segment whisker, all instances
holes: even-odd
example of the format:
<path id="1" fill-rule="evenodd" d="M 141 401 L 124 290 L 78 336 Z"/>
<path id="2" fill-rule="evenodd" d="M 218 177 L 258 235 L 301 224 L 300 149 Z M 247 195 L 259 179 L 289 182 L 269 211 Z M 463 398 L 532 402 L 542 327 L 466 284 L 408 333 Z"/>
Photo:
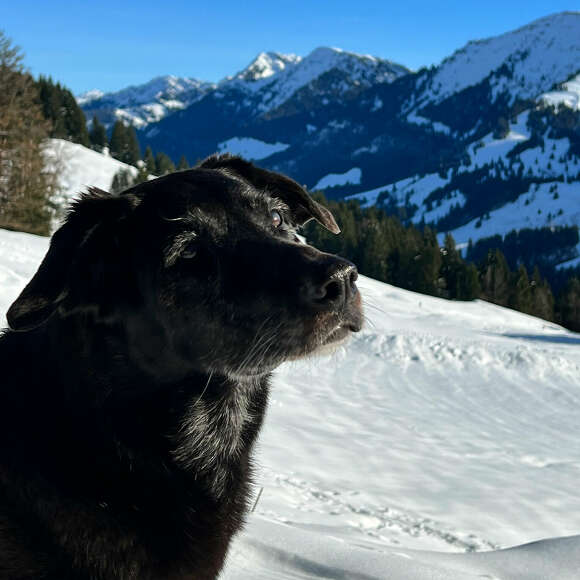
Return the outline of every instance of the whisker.
<path id="1" fill-rule="evenodd" d="M 273 315 L 270 315 L 265 318 L 259 326 L 256 331 L 250 348 L 242 360 L 239 364 L 237 369 L 236 374 L 240 374 L 239 371 L 243 369 L 248 361 L 250 360 L 258 348 L 260 348 L 260 343 L 263 339 L 265 335 L 260 334 L 265 325 L 272 319 Z"/>
<path id="2" fill-rule="evenodd" d="M 376 325 L 367 315 L 363 315 L 364 319 L 368 325 L 374 329 L 375 327 L 376 329 Z"/>

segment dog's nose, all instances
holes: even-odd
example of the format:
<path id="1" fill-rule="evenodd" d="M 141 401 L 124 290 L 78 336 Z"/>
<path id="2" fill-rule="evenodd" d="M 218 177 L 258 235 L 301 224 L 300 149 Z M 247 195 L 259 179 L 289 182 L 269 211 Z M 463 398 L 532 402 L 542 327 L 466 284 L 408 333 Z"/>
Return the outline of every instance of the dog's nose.
<path id="1" fill-rule="evenodd" d="M 356 266 L 346 260 L 336 258 L 326 270 L 324 280 L 317 282 L 311 280 L 302 287 L 302 291 L 303 299 L 311 306 L 323 309 L 335 308 L 343 305 L 357 293 L 357 288 L 355 283 L 358 277 L 358 272 Z"/>

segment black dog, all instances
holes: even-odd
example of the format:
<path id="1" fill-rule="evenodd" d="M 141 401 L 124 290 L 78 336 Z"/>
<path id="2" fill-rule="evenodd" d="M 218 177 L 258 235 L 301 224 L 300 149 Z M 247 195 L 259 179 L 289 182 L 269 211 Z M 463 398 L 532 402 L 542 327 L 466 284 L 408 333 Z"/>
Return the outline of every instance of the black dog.
<path id="1" fill-rule="evenodd" d="M 336 234 L 339 230 L 331 214 L 288 177 L 259 169 L 236 156 L 211 157 L 196 168 L 141 184 L 116 197 L 94 189 L 75 204 L 63 226 L 56 232 L 39 270 L 8 311 L 9 328 L 0 339 L 0 578 L 13 580 L 210 579 L 219 575 L 232 535 L 241 527 L 248 502 L 251 472 L 250 455 L 266 409 L 269 374 L 279 363 L 311 353 L 360 329 L 362 318 L 354 265 L 301 243 L 294 229 L 313 217 Z"/>

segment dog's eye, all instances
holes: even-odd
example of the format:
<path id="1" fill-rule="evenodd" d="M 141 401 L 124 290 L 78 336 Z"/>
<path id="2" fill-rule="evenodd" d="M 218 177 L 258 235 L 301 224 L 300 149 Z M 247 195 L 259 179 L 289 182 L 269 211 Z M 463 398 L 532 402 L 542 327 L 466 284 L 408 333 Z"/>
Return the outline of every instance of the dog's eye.
<path id="1" fill-rule="evenodd" d="M 197 255 L 198 251 L 197 246 L 193 243 L 189 243 L 182 251 L 180 255 L 181 255 L 182 258 L 187 259 L 191 259 L 195 257 Z"/>
<path id="2" fill-rule="evenodd" d="M 271 211 L 271 215 L 272 223 L 273 227 L 277 228 L 281 225 L 283 220 L 281 215 L 278 211 L 274 210 Z"/>

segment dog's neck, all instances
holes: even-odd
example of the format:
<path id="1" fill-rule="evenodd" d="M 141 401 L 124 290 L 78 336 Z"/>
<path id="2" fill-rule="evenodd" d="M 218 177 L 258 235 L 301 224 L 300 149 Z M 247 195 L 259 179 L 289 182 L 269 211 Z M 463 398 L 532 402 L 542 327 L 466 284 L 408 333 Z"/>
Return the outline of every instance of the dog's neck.
<path id="1" fill-rule="evenodd" d="M 207 477 L 212 494 L 216 497 L 221 497 L 227 490 L 232 482 L 237 476 L 237 466 L 240 456 L 248 452 L 261 425 L 265 408 L 268 388 L 266 379 L 236 382 L 224 377 L 216 377 L 209 375 L 202 395 L 192 397 L 189 403 L 188 410 L 182 417 L 178 430 L 173 439 L 175 446 L 172 451 L 173 460 L 183 469 Z"/>
<path id="2" fill-rule="evenodd" d="M 195 478 L 216 499 L 222 497 L 239 474 L 240 457 L 248 456 L 261 425 L 267 402 L 269 375 L 233 378 L 217 371 L 178 373 L 170 380 L 160 381 L 140 365 L 135 363 L 130 352 L 122 348 L 123 332 L 100 328 L 76 332 L 80 328 L 86 328 L 86 321 L 80 324 L 55 320 L 45 328 L 35 331 L 39 352 L 45 352 L 45 361 L 66 361 L 62 367 L 52 369 L 47 379 L 54 383 L 46 386 L 52 393 L 47 399 L 62 416 L 64 429 L 69 422 L 81 447 L 84 435 L 96 453 L 108 453 L 107 449 L 114 448 L 120 460 L 136 470 L 140 462 L 156 462 L 185 474 L 195 474 Z M 111 368 L 107 376 L 94 377 L 90 370 L 98 363 L 99 368 Z M 75 392 L 59 391 L 59 384 L 75 385 Z M 53 357 L 49 352 L 57 350 L 61 356 Z M 102 442 L 98 437 L 112 439 Z M 68 340 L 61 340 L 64 332 Z M 159 364 L 170 364 L 166 359 Z M 112 385 L 113 377 L 119 382 Z M 99 425 L 99 432 L 93 431 Z"/>

